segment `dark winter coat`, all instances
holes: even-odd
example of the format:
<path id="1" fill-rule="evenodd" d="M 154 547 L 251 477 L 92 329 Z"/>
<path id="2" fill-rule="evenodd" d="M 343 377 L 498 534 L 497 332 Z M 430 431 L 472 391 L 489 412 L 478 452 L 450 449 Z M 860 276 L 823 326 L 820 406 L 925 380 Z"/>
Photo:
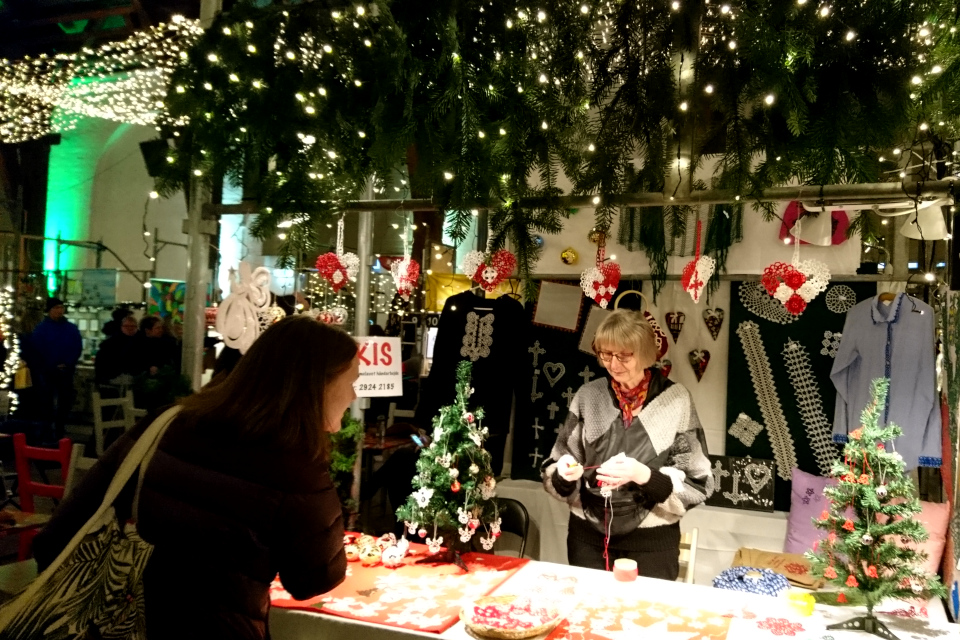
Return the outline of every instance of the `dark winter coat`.
<path id="1" fill-rule="evenodd" d="M 105 384 L 119 376 L 125 374 L 135 377 L 144 371 L 143 358 L 141 351 L 141 340 L 136 336 L 128 336 L 120 332 L 106 339 L 101 345 L 95 356 L 95 378 L 98 383 Z"/>
<path id="2" fill-rule="evenodd" d="M 82 338 L 77 326 L 65 319 L 56 321 L 46 316 L 36 327 L 31 337 L 31 343 L 37 357 L 38 363 L 42 372 L 52 371 L 62 364 L 70 368 L 75 367 L 82 353 Z"/>
<path id="3" fill-rule="evenodd" d="M 155 547 L 144 576 L 147 630 L 149 640 L 205 638 L 259 640 L 268 637 L 269 585 L 278 573 L 285 589 L 296 599 L 306 599 L 329 591 L 344 579 L 346 570 L 341 509 L 326 464 L 312 461 L 305 454 L 256 443 L 231 442 L 214 433 L 187 429 L 179 420 L 172 422 L 146 472 L 140 498 L 138 532 Z M 97 509 L 117 468 L 133 443 L 151 422 L 147 419 L 115 443 L 60 506 L 49 525 L 34 540 L 34 553 L 41 569 L 51 563 L 74 534 Z M 115 504 L 121 519 L 129 518 L 135 487 L 133 479 Z"/>

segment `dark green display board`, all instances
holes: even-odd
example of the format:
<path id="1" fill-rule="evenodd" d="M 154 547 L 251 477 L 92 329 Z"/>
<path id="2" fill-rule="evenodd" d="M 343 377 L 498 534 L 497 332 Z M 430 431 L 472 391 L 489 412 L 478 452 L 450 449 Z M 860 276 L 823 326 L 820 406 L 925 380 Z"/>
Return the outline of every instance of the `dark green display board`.
<path id="1" fill-rule="evenodd" d="M 765 423 L 740 337 L 736 331 L 742 322 L 751 321 L 757 324 L 782 410 L 792 437 L 798 468 L 819 476 L 820 470 L 801 413 L 796 394 L 783 353 L 789 339 L 801 344 L 808 355 L 814 381 L 822 401 L 822 412 L 832 425 L 835 403 L 835 390 L 829 376 L 834 361 L 830 354 L 821 354 L 825 332 L 842 332 L 845 314 L 831 311 L 827 304 L 827 296 L 831 294 L 830 288 L 843 285 L 852 289 L 858 302 L 876 294 L 876 283 L 832 282 L 825 293 L 818 295 L 794 323 L 782 324 L 769 320 L 748 309 L 741 300 L 741 282 L 731 282 L 730 338 L 728 377 L 726 455 L 770 460 L 775 458 L 769 431 L 765 426 L 749 446 L 728 432 L 742 412 L 760 424 Z M 775 510 L 790 510 L 790 483 L 777 476 L 774 496 Z"/>
<path id="2" fill-rule="evenodd" d="M 523 378 L 527 381 L 516 402 L 513 433 L 511 478 L 540 480 L 539 466 L 549 454 L 556 439 L 557 430 L 567 416 L 569 402 L 578 389 L 587 381 L 605 375 L 594 355 L 579 351 L 580 340 L 591 308 L 597 305 L 581 295 L 581 310 L 579 322 L 575 331 L 566 331 L 534 324 L 530 326 L 527 351 L 523 356 Z M 621 281 L 618 291 L 641 290 L 641 281 Z M 625 297 L 621 308 L 631 308 L 639 299 Z M 528 303 L 527 310 L 533 319 L 534 306 Z M 534 366 L 534 349 L 538 365 Z"/>

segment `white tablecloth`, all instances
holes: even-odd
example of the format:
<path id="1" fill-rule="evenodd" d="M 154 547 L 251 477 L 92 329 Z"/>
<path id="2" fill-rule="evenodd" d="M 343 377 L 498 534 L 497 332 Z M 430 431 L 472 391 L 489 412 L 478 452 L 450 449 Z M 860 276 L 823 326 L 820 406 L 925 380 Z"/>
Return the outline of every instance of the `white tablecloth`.
<path id="1" fill-rule="evenodd" d="M 787 529 L 786 512 L 767 513 L 730 509 L 701 505 L 688 512 L 681 521 L 681 530 L 685 532 L 697 527 L 699 537 L 695 576 L 695 584 L 710 585 L 714 577 L 731 566 L 734 554 L 740 547 L 745 547 L 778 552 L 782 551 Z M 528 480 L 505 480 L 497 484 L 498 496 L 520 500 L 528 510 L 531 520 L 531 524 L 525 556 L 543 561 L 567 564 L 566 542 L 569 511 L 566 504 L 547 494 L 541 483 Z"/>
<path id="2" fill-rule="evenodd" d="M 818 605 L 812 616 L 804 617 L 792 610 L 784 599 L 719 590 L 708 587 L 641 578 L 631 583 L 616 582 L 611 573 L 550 563 L 531 562 L 497 589 L 495 593 L 546 597 L 569 613 L 575 610 L 578 603 L 592 601 L 614 592 L 635 601 L 710 610 L 717 613 L 752 611 L 753 619 L 732 619 L 728 640 L 756 639 L 761 640 L 777 640 L 778 635 L 762 628 L 759 623 L 768 618 L 784 618 L 803 628 L 795 630 L 795 637 L 801 640 L 866 640 L 870 637 L 854 632 L 826 631 L 826 625 L 843 621 L 861 614 L 862 610 Z M 460 622 L 442 634 L 426 634 L 354 621 L 325 614 L 273 609 L 270 613 L 271 636 L 276 640 L 315 640 L 321 638 L 348 640 L 394 639 L 420 637 L 450 640 L 473 640 Z M 957 625 L 949 624 L 939 600 L 928 604 L 929 618 L 904 618 L 882 614 L 878 616 L 903 640 L 925 640 L 929 638 L 960 638 Z M 573 593 L 563 597 L 558 596 L 558 578 L 567 586 L 573 583 Z M 611 633 L 610 638 L 629 638 L 622 633 Z"/>

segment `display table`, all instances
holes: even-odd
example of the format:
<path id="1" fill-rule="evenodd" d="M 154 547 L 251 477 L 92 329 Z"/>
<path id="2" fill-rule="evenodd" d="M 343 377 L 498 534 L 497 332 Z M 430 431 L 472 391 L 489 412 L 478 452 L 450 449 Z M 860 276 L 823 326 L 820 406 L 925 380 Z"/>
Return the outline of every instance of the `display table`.
<path id="1" fill-rule="evenodd" d="M 735 552 L 742 547 L 778 552 L 782 551 L 787 530 L 787 514 L 783 512 L 764 513 L 699 505 L 686 514 L 681 521 L 681 530 L 685 532 L 697 528 L 699 535 L 695 573 L 695 584 L 710 585 L 714 577 L 731 566 Z M 529 480 L 504 480 L 497 484 L 497 496 L 515 499 L 524 504 L 531 518 L 530 532 L 528 536 L 526 556 L 534 559 L 563 564 L 567 563 L 566 542 L 569 510 L 566 504 L 547 494 L 541 483 Z"/>
<path id="2" fill-rule="evenodd" d="M 714 589 L 709 587 L 642 578 L 630 583 L 616 582 L 611 573 L 543 562 L 529 562 L 493 592 L 498 595 L 521 595 L 547 598 L 565 611 L 566 621 L 546 638 L 550 640 L 628 640 L 659 637 L 680 640 L 740 640 L 746 638 L 769 640 L 782 637 L 793 637 L 805 640 L 869 640 L 870 636 L 853 632 L 825 630 L 827 625 L 861 615 L 862 609 L 818 606 L 811 616 L 803 616 L 795 611 L 786 600 Z M 273 640 L 315 640 L 323 637 L 350 640 L 395 639 L 416 637 L 467 640 L 473 638 L 460 622 L 440 634 L 388 627 L 326 614 L 275 608 L 270 612 L 270 629 Z M 900 609 L 899 615 L 882 614 L 878 615 L 901 640 L 925 640 L 929 638 L 957 638 L 960 628 L 947 622 L 940 602 L 931 602 L 927 616 L 911 616 L 910 605 L 895 605 L 889 609 Z M 429 607 L 430 602 L 412 602 L 408 607 L 412 616 Z"/>

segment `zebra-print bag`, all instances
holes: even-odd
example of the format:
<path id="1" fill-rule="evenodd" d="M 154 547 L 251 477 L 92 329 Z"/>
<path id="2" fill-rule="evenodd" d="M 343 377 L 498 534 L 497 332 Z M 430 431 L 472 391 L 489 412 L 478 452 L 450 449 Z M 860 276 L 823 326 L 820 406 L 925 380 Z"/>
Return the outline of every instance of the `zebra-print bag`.
<path id="1" fill-rule="evenodd" d="M 0 640 L 29 640 L 42 638 L 46 640 L 103 639 L 146 640 L 142 576 L 153 547 L 137 536 L 135 524 L 118 524 L 113 504 L 120 492 L 139 467 L 140 472 L 133 508 L 135 521 L 140 488 L 147 465 L 162 435 L 179 410 L 176 406 L 161 415 L 142 435 L 133 446 L 116 473 L 96 514 L 90 518 L 51 565 L 19 596 L 0 610 Z"/>

